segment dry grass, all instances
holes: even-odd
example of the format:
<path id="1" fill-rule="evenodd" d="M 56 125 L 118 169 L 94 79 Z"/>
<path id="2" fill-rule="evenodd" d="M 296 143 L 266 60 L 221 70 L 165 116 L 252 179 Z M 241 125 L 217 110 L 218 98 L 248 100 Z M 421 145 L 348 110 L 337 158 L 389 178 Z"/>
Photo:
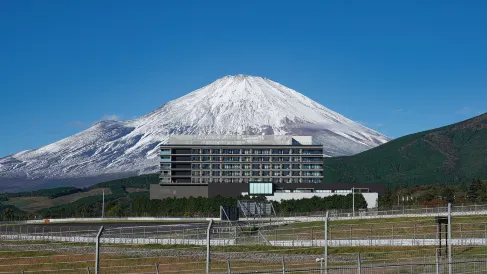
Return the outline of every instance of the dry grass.
<path id="1" fill-rule="evenodd" d="M 433 217 L 427 218 L 408 218 L 388 219 L 364 220 L 342 221 L 335 221 L 329 222 L 328 231 L 328 239 L 333 240 L 358 239 L 362 240 L 373 239 L 420 239 L 437 238 L 437 226 Z M 324 222 L 309 222 L 307 223 L 298 223 L 284 226 L 264 232 L 267 236 L 269 240 L 315 240 L 324 238 Z M 481 215 L 478 216 L 452 217 L 452 238 L 483 238 L 487 237 L 487 216 Z M 444 237 L 445 227 L 443 224 L 442 229 L 442 237 Z"/>
<path id="2" fill-rule="evenodd" d="M 8 202 L 5 202 L 5 204 L 13 205 L 27 212 L 34 212 L 42 209 L 64 204 L 68 204 L 78 200 L 84 198 L 97 195 L 102 195 L 104 189 L 106 195 L 112 194 L 109 188 L 97 188 L 85 192 L 81 192 L 59 197 L 52 199 L 44 196 L 24 197 L 18 197 L 10 198 Z"/>
<path id="3" fill-rule="evenodd" d="M 224 254 L 233 256 L 230 262 L 233 272 L 256 270 L 282 270 L 281 256 L 308 255 L 307 259 L 291 260 L 286 259 L 286 266 L 287 270 L 296 269 L 306 269 L 319 267 L 314 259 L 322 256 L 323 248 L 294 248 L 263 246 L 223 246 L 212 248 L 213 259 L 212 264 L 212 272 L 227 272 L 227 261 L 218 257 Z M 93 271 L 95 257 L 94 252 L 89 254 L 63 253 L 55 251 L 0 251 L 0 273 L 19 273 L 23 270 L 27 273 L 87 273 L 88 266 Z M 101 273 L 155 273 L 156 264 L 158 265 L 160 273 L 203 273 L 205 268 L 204 251 L 200 259 L 191 258 L 181 255 L 175 257 L 148 255 L 144 252 L 139 252 L 137 247 L 122 255 L 111 253 L 101 253 Z M 329 267 L 353 267 L 356 263 L 358 253 L 360 253 L 364 265 L 382 265 L 402 263 L 418 263 L 434 264 L 435 258 L 435 248 L 429 247 L 345 247 L 341 248 L 329 248 Z M 486 247 L 454 247 L 453 253 L 455 258 L 460 258 L 468 256 L 468 258 L 485 258 Z M 249 253 L 260 259 L 259 253 L 277 255 L 270 259 L 265 260 L 249 259 Z M 159 248 L 182 249 L 187 249 L 189 246 L 159 246 Z M 243 253 L 247 256 L 237 256 Z M 158 249 L 155 245 L 150 248 Z M 379 273 L 390 273 L 387 271 Z"/>

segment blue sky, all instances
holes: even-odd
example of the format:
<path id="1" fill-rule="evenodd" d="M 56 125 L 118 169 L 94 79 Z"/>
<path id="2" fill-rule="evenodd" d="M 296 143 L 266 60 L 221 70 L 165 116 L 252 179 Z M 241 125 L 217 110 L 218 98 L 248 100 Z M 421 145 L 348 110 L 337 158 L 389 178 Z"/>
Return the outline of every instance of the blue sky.
<path id="1" fill-rule="evenodd" d="M 100 119 L 129 119 L 143 115 L 166 103 L 225 75 L 242 73 L 267 77 L 302 93 L 329 108 L 394 138 L 459 121 L 487 111 L 487 37 L 485 33 L 487 26 L 487 1 L 288 1 L 183 1 L 4 1 L 0 3 L 0 145 L 0 157 L 48 144 L 83 130 Z"/>

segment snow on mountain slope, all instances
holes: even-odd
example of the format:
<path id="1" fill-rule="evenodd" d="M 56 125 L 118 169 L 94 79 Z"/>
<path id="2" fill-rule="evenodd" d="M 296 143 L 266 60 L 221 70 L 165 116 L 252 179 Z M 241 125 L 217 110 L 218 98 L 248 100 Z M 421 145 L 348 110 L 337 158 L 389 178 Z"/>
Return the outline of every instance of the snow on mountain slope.
<path id="1" fill-rule="evenodd" d="M 49 145 L 37 149 L 25 151 L 0 159 L 0 178 L 48 179 L 77 178 L 126 172 L 146 173 L 156 171 L 158 166 L 157 151 L 158 144 L 165 142 L 169 134 L 239 134 L 312 135 L 315 141 L 323 144 L 326 155 L 331 156 L 354 154 L 374 147 L 388 141 L 387 137 L 326 108 L 303 95 L 278 83 L 265 78 L 241 75 L 223 77 L 208 85 L 170 102 L 140 118 L 128 121 L 103 121 L 84 131 Z"/>

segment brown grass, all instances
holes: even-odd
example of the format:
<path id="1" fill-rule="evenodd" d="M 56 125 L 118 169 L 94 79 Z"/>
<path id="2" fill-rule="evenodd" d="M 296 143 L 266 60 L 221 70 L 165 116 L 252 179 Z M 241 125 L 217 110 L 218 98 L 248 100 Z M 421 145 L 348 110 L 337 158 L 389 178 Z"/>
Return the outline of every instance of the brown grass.
<path id="1" fill-rule="evenodd" d="M 102 195 L 103 189 L 105 190 L 105 194 L 107 195 L 111 194 L 110 188 L 97 188 L 85 192 L 81 192 L 59 197 L 52 199 L 44 196 L 24 197 L 17 197 L 11 198 L 5 204 L 13 205 L 27 212 L 33 212 L 37 211 L 41 209 L 47 208 L 58 205 L 68 204 L 83 198 L 98 195 Z"/>

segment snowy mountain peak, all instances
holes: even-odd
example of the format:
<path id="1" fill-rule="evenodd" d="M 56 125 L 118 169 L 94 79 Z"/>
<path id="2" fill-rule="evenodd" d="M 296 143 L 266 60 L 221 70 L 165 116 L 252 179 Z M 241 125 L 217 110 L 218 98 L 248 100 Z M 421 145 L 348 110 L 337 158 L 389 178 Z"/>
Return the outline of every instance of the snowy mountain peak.
<path id="1" fill-rule="evenodd" d="M 232 76 L 226 76 L 166 104 L 152 112 L 138 119 L 127 121 L 107 121 L 101 122 L 82 132 L 41 148 L 27 151 L 0 159 L 0 178 L 52 179 L 94 176 L 105 174 L 117 174 L 121 172 L 144 173 L 157 171 L 157 145 L 166 141 L 170 134 L 235 135 L 271 134 L 278 135 L 312 135 L 314 140 L 323 144 L 325 153 L 330 156 L 354 154 L 387 142 L 388 138 L 349 119 L 327 108 L 296 91 L 264 77 L 239 74 Z"/>

